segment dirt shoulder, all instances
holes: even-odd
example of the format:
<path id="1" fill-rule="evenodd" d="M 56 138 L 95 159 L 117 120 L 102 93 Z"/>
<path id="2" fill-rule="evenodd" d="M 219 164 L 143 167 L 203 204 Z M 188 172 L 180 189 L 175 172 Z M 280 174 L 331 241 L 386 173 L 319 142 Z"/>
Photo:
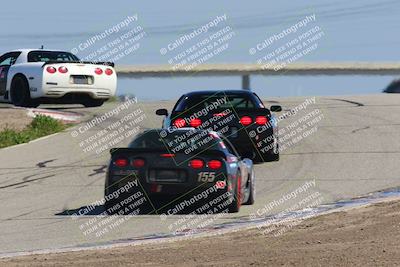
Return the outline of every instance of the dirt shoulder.
<path id="1" fill-rule="evenodd" d="M 213 237 L 194 239 L 179 242 L 127 247 L 103 250 L 29 256 L 0 260 L 0 266 L 146 266 L 290 266 L 398 266 L 400 261 L 400 203 L 396 201 L 376 204 L 343 212 L 339 212 L 310 219 L 305 221 L 279 237 L 275 237 L 270 234 L 265 236 L 257 229 L 244 231 Z"/>
<path id="2" fill-rule="evenodd" d="M 0 118 L 1 116 L 0 125 L 0 131 L 1 131 L 7 128 L 9 129 L 20 130 L 24 129 L 27 125 L 29 125 L 32 120 L 32 118 L 27 115 L 27 111 L 23 109 L 4 108 L 0 108 Z"/>

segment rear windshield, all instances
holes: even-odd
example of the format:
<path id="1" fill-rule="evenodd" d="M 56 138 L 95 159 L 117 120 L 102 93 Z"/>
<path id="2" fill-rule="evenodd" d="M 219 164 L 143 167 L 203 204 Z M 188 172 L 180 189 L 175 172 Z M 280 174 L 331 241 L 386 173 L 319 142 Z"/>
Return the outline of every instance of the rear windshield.
<path id="1" fill-rule="evenodd" d="M 79 61 L 79 60 L 76 56 L 72 54 L 67 52 L 47 51 L 32 51 L 28 53 L 28 62 L 39 62 L 60 61 L 67 62 L 74 61 Z"/>
<path id="2" fill-rule="evenodd" d="M 219 94 L 217 95 L 202 95 L 192 96 L 187 98 L 183 98 L 177 106 L 175 110 L 178 111 L 182 111 L 190 109 L 193 110 L 200 110 L 205 108 L 208 106 L 217 105 L 218 109 L 237 108 L 235 109 L 246 108 L 252 108 L 259 107 L 255 102 L 254 98 L 247 95 L 229 95 Z"/>
<path id="3" fill-rule="evenodd" d="M 220 150 L 219 145 L 221 141 L 218 137 L 213 136 L 209 133 L 205 131 L 175 131 L 166 135 L 165 137 L 161 137 L 159 132 L 152 131 L 150 132 L 146 132 L 139 136 L 130 143 L 129 148 L 163 149 L 165 149 L 173 153 L 183 152 L 196 153 L 200 152 L 206 149 L 213 149 Z"/>

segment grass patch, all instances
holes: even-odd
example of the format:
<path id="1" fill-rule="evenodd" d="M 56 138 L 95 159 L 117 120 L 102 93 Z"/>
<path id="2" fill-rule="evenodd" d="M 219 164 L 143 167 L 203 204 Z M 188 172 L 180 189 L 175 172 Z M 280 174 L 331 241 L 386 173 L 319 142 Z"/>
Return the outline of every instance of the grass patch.
<path id="1" fill-rule="evenodd" d="M 57 120 L 47 116 L 40 115 L 35 117 L 32 121 L 24 130 L 18 131 L 11 129 L 5 129 L 0 132 L 0 148 L 2 148 L 10 146 L 28 142 L 35 139 L 48 135 L 59 132 L 67 128 L 68 126 Z"/>

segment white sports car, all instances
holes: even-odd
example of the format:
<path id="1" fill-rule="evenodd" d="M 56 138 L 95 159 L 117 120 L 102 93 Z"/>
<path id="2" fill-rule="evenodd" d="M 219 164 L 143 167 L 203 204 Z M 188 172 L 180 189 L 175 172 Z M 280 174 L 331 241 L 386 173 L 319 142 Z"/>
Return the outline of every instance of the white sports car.
<path id="1" fill-rule="evenodd" d="M 86 107 L 91 107 L 100 106 L 111 97 L 115 95 L 117 83 L 117 78 L 113 63 L 101 62 L 97 63 L 89 62 L 82 62 L 74 55 L 68 52 L 51 50 L 31 49 L 20 49 L 3 54 L 0 58 L 0 102 L 12 102 L 15 106 L 30 107 L 36 107 L 43 103 L 83 104 Z"/>

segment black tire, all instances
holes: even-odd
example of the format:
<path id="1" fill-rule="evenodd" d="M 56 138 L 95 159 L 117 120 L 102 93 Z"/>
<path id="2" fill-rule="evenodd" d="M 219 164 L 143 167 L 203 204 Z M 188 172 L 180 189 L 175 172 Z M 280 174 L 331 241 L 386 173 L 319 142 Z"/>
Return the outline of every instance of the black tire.
<path id="1" fill-rule="evenodd" d="M 98 107 L 103 105 L 105 101 L 106 100 L 100 99 L 88 99 L 88 100 L 82 103 L 85 107 Z"/>
<path id="2" fill-rule="evenodd" d="M 273 153 L 271 156 L 267 157 L 268 161 L 279 161 L 280 159 L 280 157 L 279 152 L 277 153 Z"/>
<path id="3" fill-rule="evenodd" d="M 279 143 L 277 143 L 275 150 L 272 154 L 271 159 L 271 161 L 279 161 L 280 157 L 279 150 Z"/>
<path id="4" fill-rule="evenodd" d="M 262 154 L 256 153 L 256 157 L 253 160 L 254 163 L 257 164 L 265 162 L 269 162 L 278 161 L 280 160 L 279 147 L 279 142 L 274 149 L 274 150 L 269 151 L 265 154 Z"/>
<path id="5" fill-rule="evenodd" d="M 236 176 L 235 189 L 232 197 L 232 201 L 229 205 L 228 208 L 228 212 L 231 213 L 235 213 L 239 212 L 241 204 L 241 191 L 240 193 L 241 179 L 240 174 L 239 172 Z"/>
<path id="6" fill-rule="evenodd" d="M 11 87 L 11 93 L 10 91 L 11 99 L 13 105 L 21 107 L 37 107 L 40 103 L 31 99 L 29 88 L 29 84 L 26 78 L 22 75 L 18 75 L 13 78 L 13 79 Z"/>
<path id="7" fill-rule="evenodd" d="M 247 205 L 253 205 L 255 202 L 255 180 L 254 171 L 252 171 L 250 179 L 248 184 L 248 188 L 250 191 L 249 196 L 246 202 L 242 204 Z"/>

